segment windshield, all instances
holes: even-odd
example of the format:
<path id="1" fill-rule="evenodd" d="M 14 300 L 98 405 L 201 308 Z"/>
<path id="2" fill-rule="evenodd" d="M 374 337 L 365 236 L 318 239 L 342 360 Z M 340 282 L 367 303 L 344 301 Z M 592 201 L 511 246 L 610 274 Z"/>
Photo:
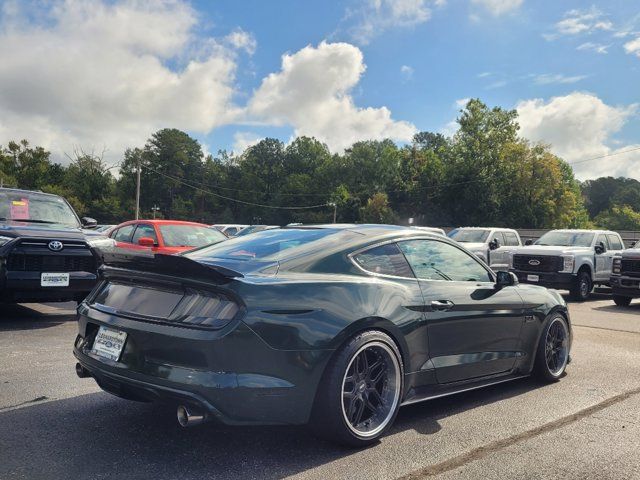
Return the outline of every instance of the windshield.
<path id="1" fill-rule="evenodd" d="M 24 192 L 0 191 L 0 219 L 5 220 L 19 220 L 34 223 L 58 224 L 76 227 L 80 226 L 77 217 L 72 209 L 64 199 L 58 196 Z"/>
<path id="2" fill-rule="evenodd" d="M 184 225 L 176 224 L 174 225 L 160 225 L 159 227 L 165 246 L 170 247 L 200 247 L 219 242 L 227 238 L 224 234 L 216 230 L 204 226 L 192 225 Z"/>
<path id="3" fill-rule="evenodd" d="M 454 229 L 447 235 L 451 238 L 461 243 L 485 243 L 490 233 L 490 230 L 476 229 Z"/>
<path id="4" fill-rule="evenodd" d="M 590 247 L 592 243 L 595 234 L 590 232 L 574 232 L 550 231 L 542 236 L 542 237 L 535 242 L 535 245 L 564 246 L 571 246 Z"/>
<path id="5" fill-rule="evenodd" d="M 279 260 L 283 251 L 292 252 L 297 247 L 307 246 L 312 247 L 321 244 L 323 239 L 339 232 L 340 230 L 322 228 L 324 229 L 280 229 L 264 230 L 249 236 L 238 236 L 220 244 L 195 251 L 185 255 L 193 259 L 209 259 L 214 258 L 240 260 Z"/>

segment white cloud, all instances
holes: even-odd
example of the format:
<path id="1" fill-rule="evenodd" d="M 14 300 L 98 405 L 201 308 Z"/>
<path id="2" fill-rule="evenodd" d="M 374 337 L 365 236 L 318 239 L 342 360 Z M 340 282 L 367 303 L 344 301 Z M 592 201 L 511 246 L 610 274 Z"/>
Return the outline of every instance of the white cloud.
<path id="1" fill-rule="evenodd" d="M 605 15 L 598 9 L 594 5 L 590 9 L 582 10 L 577 9 L 571 10 L 565 13 L 564 18 L 555 24 L 555 29 L 556 33 L 543 35 L 548 40 L 552 40 L 562 35 L 590 34 L 598 30 L 612 30 L 613 26 L 612 22 L 606 19 Z"/>
<path id="2" fill-rule="evenodd" d="M 590 42 L 585 42 L 578 46 L 576 50 L 588 51 L 592 51 L 599 54 L 608 54 L 608 48 L 612 45 L 607 45 Z"/>
<path id="3" fill-rule="evenodd" d="M 640 57 L 640 36 L 638 36 L 638 37 L 624 44 L 624 48 L 627 54 L 633 54 L 639 57 Z"/>
<path id="4" fill-rule="evenodd" d="M 468 98 L 464 98 L 458 99 L 455 101 L 455 107 L 458 108 L 462 108 L 466 107 L 466 106 L 470 100 L 470 98 L 466 97 Z"/>
<path id="5" fill-rule="evenodd" d="M 533 76 L 535 83 L 539 85 L 560 84 L 570 84 L 575 83 L 587 78 L 587 75 L 566 76 L 562 74 L 541 74 Z"/>
<path id="6" fill-rule="evenodd" d="M 400 71 L 405 80 L 409 80 L 413 78 L 414 70 L 411 66 L 406 65 L 402 65 L 400 69 Z"/>
<path id="7" fill-rule="evenodd" d="M 60 160 L 77 145 L 87 150 L 107 148 L 107 161 L 120 158 L 125 147 L 140 145 L 158 128 L 174 126 L 195 132 L 206 132 L 229 121 L 237 111 L 232 102 L 235 62 L 231 51 L 212 40 L 196 41 L 193 31 L 197 23 L 197 15 L 187 4 L 171 0 L 106 2 L 95 0 L 80 2 L 68 0 L 50 4 L 49 10 L 31 9 L 31 4 L 13 4 L 9 14 L 3 17 L 0 34 L 0 143 L 23 138 L 52 150 L 55 159 Z"/>
<path id="8" fill-rule="evenodd" d="M 550 144 L 553 152 L 569 162 L 575 162 L 574 169 L 578 178 L 585 179 L 606 175 L 640 177 L 640 172 L 636 166 L 640 160 L 640 151 L 586 162 L 576 163 L 599 156 L 627 150 L 634 145 L 628 145 L 615 149 L 608 146 L 614 143 L 612 136 L 619 132 L 629 117 L 635 114 L 638 105 L 619 107 L 607 105 L 598 97 L 589 93 L 575 92 L 561 97 L 554 97 L 549 100 L 535 99 L 521 101 L 517 105 L 522 136 L 536 142 Z"/>
<path id="9" fill-rule="evenodd" d="M 492 14 L 495 16 L 498 16 L 509 12 L 518 8 L 522 5 L 524 0 L 471 0 L 471 4 L 482 6 Z"/>
<path id="10" fill-rule="evenodd" d="M 357 23 L 350 31 L 352 37 L 358 44 L 367 45 L 374 37 L 391 28 L 410 28 L 425 22 L 431 18 L 431 10 L 428 6 L 426 0 L 360 0 L 360 4 L 357 8 L 349 9 L 347 13 L 347 18 L 357 18 Z M 436 0 L 433 4 L 437 6 L 445 5 L 441 0 Z"/>
<path id="11" fill-rule="evenodd" d="M 233 151 L 238 154 L 244 152 L 247 148 L 256 144 L 261 141 L 265 137 L 253 132 L 235 132 L 234 137 Z"/>
<path id="12" fill-rule="evenodd" d="M 252 55 L 255 53 L 257 46 L 257 42 L 254 36 L 250 33 L 245 31 L 240 28 L 237 28 L 232 32 L 225 37 L 225 40 L 234 48 L 243 50 L 250 55 Z"/>
<path id="13" fill-rule="evenodd" d="M 248 115 L 272 125 L 293 125 L 295 135 L 313 136 L 326 143 L 334 150 L 341 150 L 360 140 L 391 138 L 400 141 L 409 141 L 416 132 L 416 127 L 407 122 L 393 120 L 388 107 L 362 108 L 355 105 L 351 93 L 365 70 L 362 52 L 355 46 L 345 43 L 322 43 L 318 47 L 308 46 L 293 54 L 284 54 L 281 70 L 266 77 L 249 103 Z"/>

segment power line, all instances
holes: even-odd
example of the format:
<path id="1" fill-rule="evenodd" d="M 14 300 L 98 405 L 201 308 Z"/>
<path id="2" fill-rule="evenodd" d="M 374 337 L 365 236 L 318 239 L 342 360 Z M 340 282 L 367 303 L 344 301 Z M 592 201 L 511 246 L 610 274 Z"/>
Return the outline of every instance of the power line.
<path id="1" fill-rule="evenodd" d="M 613 152 L 596 157 L 595 157 L 588 159 L 571 162 L 566 162 L 570 165 L 573 165 L 587 162 L 603 158 L 619 155 L 632 152 L 635 151 L 640 150 L 640 146 L 626 150 L 622 151 Z"/>
<path id="2" fill-rule="evenodd" d="M 248 205 L 274 209 L 287 210 L 295 210 L 312 209 L 329 206 L 331 205 L 327 203 L 305 206 L 276 206 L 245 201 L 221 195 L 191 184 L 183 180 L 158 171 L 148 166 L 143 166 L 143 168 L 170 179 L 189 187 L 225 200 Z"/>

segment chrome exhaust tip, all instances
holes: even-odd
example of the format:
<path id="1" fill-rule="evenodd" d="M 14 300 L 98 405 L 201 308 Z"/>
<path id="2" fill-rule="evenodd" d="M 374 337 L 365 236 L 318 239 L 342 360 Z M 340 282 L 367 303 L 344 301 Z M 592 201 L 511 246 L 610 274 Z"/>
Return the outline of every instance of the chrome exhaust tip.
<path id="1" fill-rule="evenodd" d="M 76 362 L 75 369 L 76 373 L 79 378 L 86 378 L 91 377 L 91 373 L 86 369 L 78 362 L 77 364 Z"/>
<path id="2" fill-rule="evenodd" d="M 177 409 L 177 419 L 179 424 L 183 427 L 189 427 L 193 426 L 198 425 L 205 422 L 206 417 L 204 414 L 190 410 L 190 408 L 181 404 Z"/>

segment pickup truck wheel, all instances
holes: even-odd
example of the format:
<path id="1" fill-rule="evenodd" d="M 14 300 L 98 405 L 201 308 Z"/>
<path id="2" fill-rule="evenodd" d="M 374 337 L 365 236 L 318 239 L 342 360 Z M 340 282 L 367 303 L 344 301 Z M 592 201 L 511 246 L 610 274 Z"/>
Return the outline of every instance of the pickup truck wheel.
<path id="1" fill-rule="evenodd" d="M 586 271 L 580 271 L 570 291 L 571 299 L 578 301 L 584 301 L 588 299 L 593 287 L 589 273 Z"/>
<path id="2" fill-rule="evenodd" d="M 614 303 L 618 306 L 624 307 L 628 307 L 630 305 L 632 298 L 630 297 L 623 296 L 617 295 L 613 295 L 613 299 Z"/>

